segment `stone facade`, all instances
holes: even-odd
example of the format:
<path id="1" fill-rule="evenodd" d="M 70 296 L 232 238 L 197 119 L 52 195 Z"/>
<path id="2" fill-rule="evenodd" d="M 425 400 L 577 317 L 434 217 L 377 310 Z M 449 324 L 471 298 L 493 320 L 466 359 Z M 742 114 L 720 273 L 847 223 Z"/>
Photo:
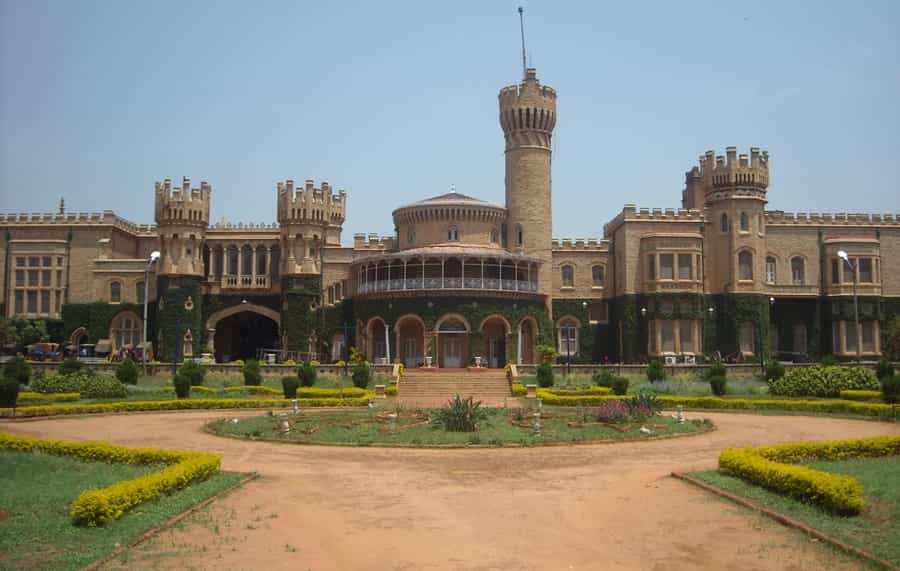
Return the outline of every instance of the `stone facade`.
<path id="1" fill-rule="evenodd" d="M 326 183 L 284 181 L 276 183 L 277 222 L 272 224 L 210 223 L 212 184 L 163 181 L 155 184 L 155 225 L 137 225 L 110 213 L 0 214 L 4 316 L 49 320 L 59 341 L 76 344 L 108 341 L 112 349 L 139 342 L 146 282 L 148 291 L 148 338 L 164 359 L 211 353 L 221 360 L 274 353 L 276 358 L 338 360 L 355 344 L 371 360 L 399 358 L 409 366 L 466 366 L 477 358 L 489 366 L 537 361 L 539 344 L 555 345 L 560 354 L 577 361 L 633 361 L 655 356 L 687 361 L 706 355 L 753 359 L 776 353 L 781 358 L 799 360 L 832 353 L 842 358 L 878 356 L 882 322 L 900 311 L 900 257 L 900 215 L 796 214 L 767 209 L 770 156 L 754 147 L 745 156 L 730 146 L 721 157 L 709 150 L 686 174 L 681 209 L 648 209 L 629 204 L 602 228 L 603 239 L 552 238 L 552 133 L 556 123 L 557 92 L 539 83 L 534 69 L 528 69 L 521 83 L 499 91 L 499 116 L 506 156 L 505 205 L 495 205 L 454 191 L 401 206 L 393 212 L 394 236 L 356 235 L 349 247 L 340 243 L 348 195 Z M 859 331 L 853 307 L 854 290 L 858 297 Z M 161 252 L 157 262 L 149 263 L 153 251 Z"/>

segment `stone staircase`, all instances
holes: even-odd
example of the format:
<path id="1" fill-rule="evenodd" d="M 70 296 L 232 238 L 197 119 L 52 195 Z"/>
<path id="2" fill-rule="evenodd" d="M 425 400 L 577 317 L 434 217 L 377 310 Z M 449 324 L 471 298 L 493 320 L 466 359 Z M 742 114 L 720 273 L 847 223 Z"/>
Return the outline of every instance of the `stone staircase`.
<path id="1" fill-rule="evenodd" d="M 478 400 L 500 400 L 510 396 L 509 384 L 503 369 L 436 369 L 428 370 L 406 369 L 399 384 L 399 396 L 403 399 L 418 400 L 445 401 L 457 394 L 463 397 L 473 396 Z"/>

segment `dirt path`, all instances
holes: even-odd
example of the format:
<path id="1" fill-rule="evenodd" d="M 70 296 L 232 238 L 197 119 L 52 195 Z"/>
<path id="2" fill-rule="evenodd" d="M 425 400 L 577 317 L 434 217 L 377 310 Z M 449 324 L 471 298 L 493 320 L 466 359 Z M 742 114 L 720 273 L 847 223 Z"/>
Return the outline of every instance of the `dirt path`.
<path id="1" fill-rule="evenodd" d="M 221 411 L 60 419 L 14 424 L 0 422 L 0 429 L 22 434 L 73 439 L 107 439 L 120 444 L 208 450 L 224 454 L 224 470 L 257 471 L 264 476 L 132 553 L 120 568 L 237 569 L 468 569 L 644 569 L 666 571 L 692 569 L 790 569 L 858 569 L 859 565 L 795 533 L 668 477 L 670 471 L 714 468 L 721 448 L 796 440 L 816 440 L 900 433 L 900 426 L 873 422 L 811 417 L 708 413 L 689 416 L 712 418 L 720 430 L 702 436 L 650 442 L 522 449 L 426 450 L 318 447 L 254 443 L 216 437 L 200 432 L 204 421 L 224 416 Z"/>

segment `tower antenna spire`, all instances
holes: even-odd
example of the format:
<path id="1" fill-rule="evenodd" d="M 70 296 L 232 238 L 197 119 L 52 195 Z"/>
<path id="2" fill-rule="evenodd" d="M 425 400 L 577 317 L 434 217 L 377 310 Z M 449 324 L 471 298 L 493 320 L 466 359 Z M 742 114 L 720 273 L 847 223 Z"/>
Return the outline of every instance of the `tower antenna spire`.
<path id="1" fill-rule="evenodd" d="M 526 53 L 525 44 L 524 19 L 524 9 L 522 6 L 518 6 L 518 11 L 520 19 L 520 30 L 521 34 L 522 54 L 523 80 L 527 75 Z"/>

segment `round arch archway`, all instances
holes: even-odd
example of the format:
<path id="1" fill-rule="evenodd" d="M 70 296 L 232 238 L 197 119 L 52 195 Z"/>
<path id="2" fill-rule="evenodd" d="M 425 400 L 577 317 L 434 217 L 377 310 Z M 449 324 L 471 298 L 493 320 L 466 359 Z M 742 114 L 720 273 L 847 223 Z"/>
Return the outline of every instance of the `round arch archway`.
<path id="1" fill-rule="evenodd" d="M 482 320 L 479 328 L 482 336 L 482 341 L 481 354 L 483 358 L 482 362 L 484 366 L 491 368 L 501 368 L 505 366 L 507 362 L 507 340 L 511 327 L 507 319 L 501 315 L 497 314 L 493 314 L 486 317 Z"/>
<path id="2" fill-rule="evenodd" d="M 280 314 L 271 308 L 251 303 L 243 303 L 214 312 L 206 321 L 208 345 L 207 350 L 214 354 L 217 362 L 226 362 L 238 359 L 256 358 L 258 349 L 275 349 L 279 347 Z"/>
<path id="3" fill-rule="evenodd" d="M 405 314 L 398 319 L 394 327 L 396 338 L 396 353 L 406 368 L 413 368 L 423 366 L 425 361 L 425 336 L 426 326 L 422 318 L 414 314 Z"/>
<path id="4" fill-rule="evenodd" d="M 536 320 L 532 317 L 525 317 L 519 323 L 517 330 L 517 364 L 533 364 L 537 362 L 536 347 L 536 342 L 538 334 L 538 329 Z"/>
<path id="5" fill-rule="evenodd" d="M 450 313 L 443 316 L 435 322 L 434 334 L 437 338 L 437 363 L 440 368 L 461 368 L 467 366 L 469 359 L 469 334 L 471 330 L 470 324 L 463 315 Z"/>

